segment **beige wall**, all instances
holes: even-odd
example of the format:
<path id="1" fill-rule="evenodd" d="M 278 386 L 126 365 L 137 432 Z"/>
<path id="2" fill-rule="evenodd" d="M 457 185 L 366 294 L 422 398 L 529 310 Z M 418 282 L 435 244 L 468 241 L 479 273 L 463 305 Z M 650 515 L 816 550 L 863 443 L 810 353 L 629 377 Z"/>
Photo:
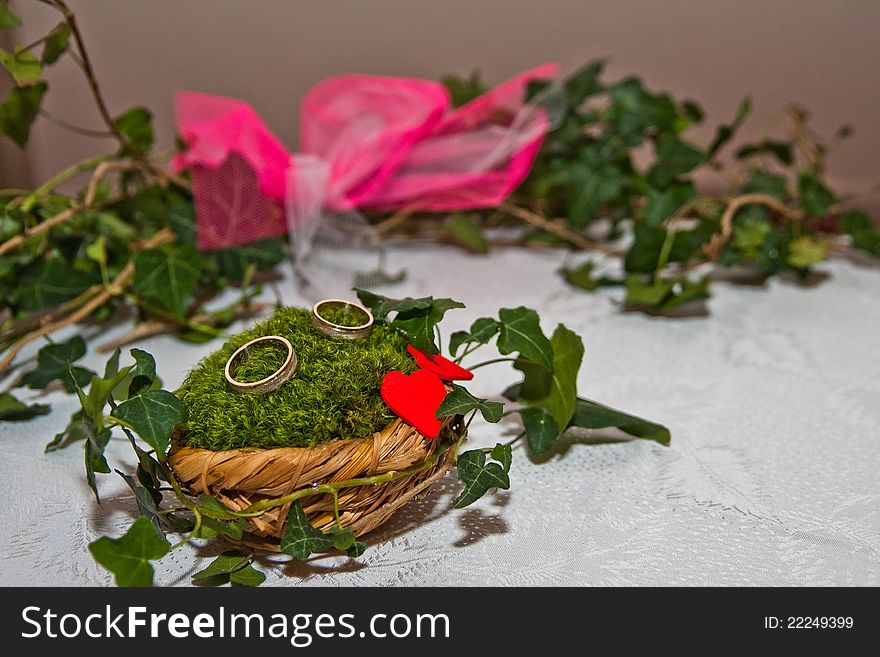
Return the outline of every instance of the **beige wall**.
<path id="1" fill-rule="evenodd" d="M 249 99 L 285 141 L 296 144 L 299 100 L 309 87 L 326 76 L 347 72 L 435 77 L 449 71 L 465 73 L 478 66 L 493 83 L 520 70 L 548 60 L 557 60 L 568 71 L 589 59 L 608 56 L 610 79 L 637 73 L 652 87 L 699 100 L 707 110 L 709 124 L 730 119 L 742 95 L 752 95 L 755 110 L 745 134 L 759 136 L 768 116 L 787 101 L 798 100 L 812 109 L 817 130 L 828 135 L 844 122 L 856 126 L 855 136 L 831 159 L 831 177 L 855 192 L 880 183 L 880 37 L 880 0 L 742 0 L 736 1 L 654 0 L 579 1 L 571 0 L 68 0 L 77 13 L 110 106 L 119 112 L 134 104 L 146 104 L 155 111 L 160 144 L 173 144 L 172 97 L 176 89 L 193 89 Z M 42 122 L 34 131 L 27 155 L 31 178 L 40 181 L 67 164 L 97 152 L 111 144 L 74 135 Z M 68 120 L 89 127 L 101 127 L 77 69 L 68 61 L 51 72 L 48 110 Z M 26 32 L 15 36 L 22 42 L 57 21 L 50 11 L 32 0 L 11 0 L 11 6 L 25 18 Z M 26 173 L 4 145 L 1 155 L 8 183 Z M 708 127 L 693 134 L 708 140 L 711 131 Z"/>

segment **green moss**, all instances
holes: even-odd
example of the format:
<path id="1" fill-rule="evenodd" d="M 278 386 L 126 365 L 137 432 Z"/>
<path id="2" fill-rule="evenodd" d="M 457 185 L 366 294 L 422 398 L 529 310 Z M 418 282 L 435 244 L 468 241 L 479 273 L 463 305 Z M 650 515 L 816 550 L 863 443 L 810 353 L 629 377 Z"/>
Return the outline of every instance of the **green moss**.
<path id="1" fill-rule="evenodd" d="M 417 368 L 406 351 L 407 339 L 380 322 L 368 338 L 350 342 L 327 339 L 313 328 L 309 309 L 282 308 L 266 321 L 234 337 L 220 349 L 207 357 L 190 373 L 177 393 L 190 411 L 182 436 L 189 445 L 218 451 L 244 447 L 312 446 L 338 438 L 364 437 L 385 426 L 395 418 L 380 397 L 379 386 L 385 373 L 394 370 L 410 373 Z M 273 392 L 261 395 L 234 392 L 227 387 L 223 372 L 227 360 L 238 347 L 250 340 L 264 335 L 281 335 L 291 341 L 299 359 L 298 369 L 290 380 Z M 266 377 L 280 366 L 286 354 L 283 348 L 255 348 L 238 367 L 234 376 L 240 381 L 255 381 Z"/>

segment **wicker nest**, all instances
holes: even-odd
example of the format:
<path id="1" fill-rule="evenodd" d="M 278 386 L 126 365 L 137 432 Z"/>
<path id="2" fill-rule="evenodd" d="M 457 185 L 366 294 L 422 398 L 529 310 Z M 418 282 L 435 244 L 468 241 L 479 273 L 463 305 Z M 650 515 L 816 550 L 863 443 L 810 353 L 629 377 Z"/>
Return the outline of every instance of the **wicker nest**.
<path id="1" fill-rule="evenodd" d="M 455 464 L 450 449 L 462 431 L 459 419 L 444 422 L 439 439 L 427 439 L 415 429 L 399 419 L 367 438 L 340 440 L 309 448 L 242 449 L 215 451 L 184 446 L 180 440 L 175 441 L 168 458 L 169 465 L 182 485 L 191 493 L 212 495 L 234 510 L 241 510 L 260 500 L 281 497 L 315 485 L 348 480 L 412 468 L 424 463 L 439 449 L 436 461 L 427 468 L 382 483 L 347 487 L 337 491 L 341 525 L 349 527 L 359 536 L 371 531 L 389 519 L 394 512 L 410 501 L 422 495 Z M 250 518 L 243 542 L 251 546 L 277 551 L 280 538 L 284 532 L 290 504 L 271 509 L 261 516 Z M 311 523 L 318 529 L 329 529 L 335 522 L 332 494 L 320 493 L 304 497 L 299 500 Z"/>

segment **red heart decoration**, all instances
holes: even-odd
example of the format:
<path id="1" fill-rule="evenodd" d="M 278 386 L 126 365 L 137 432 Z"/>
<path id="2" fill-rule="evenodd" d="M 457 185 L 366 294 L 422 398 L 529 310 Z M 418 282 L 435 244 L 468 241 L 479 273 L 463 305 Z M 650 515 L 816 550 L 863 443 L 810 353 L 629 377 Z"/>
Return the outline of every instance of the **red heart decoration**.
<path id="1" fill-rule="evenodd" d="M 435 355 L 428 355 L 409 344 L 408 351 L 413 357 L 417 365 L 424 369 L 435 373 L 443 380 L 448 381 L 461 380 L 465 381 L 473 379 L 473 373 L 439 354 Z"/>
<path id="2" fill-rule="evenodd" d="M 410 375 L 396 371 L 388 372 L 384 377 L 379 391 L 383 399 L 393 412 L 428 438 L 438 438 L 442 421 L 436 418 L 437 410 L 447 394 L 446 387 L 436 374 L 427 370 L 418 370 Z"/>

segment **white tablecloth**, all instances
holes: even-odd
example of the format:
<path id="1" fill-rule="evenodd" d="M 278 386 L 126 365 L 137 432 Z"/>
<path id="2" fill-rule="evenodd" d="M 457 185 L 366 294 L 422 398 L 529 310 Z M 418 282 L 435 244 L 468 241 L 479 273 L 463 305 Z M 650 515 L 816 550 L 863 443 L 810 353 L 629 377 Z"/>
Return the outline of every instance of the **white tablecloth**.
<path id="1" fill-rule="evenodd" d="M 715 284 L 708 318 L 673 320 L 619 312 L 614 291 L 592 295 L 566 287 L 555 272 L 565 256 L 557 252 L 498 251 L 487 257 L 469 256 L 449 247 L 395 249 L 391 260 L 408 268 L 408 279 L 387 294 L 450 296 L 466 302 L 468 310 L 448 312 L 443 333 L 467 326 L 476 317 L 521 304 L 538 308 L 549 333 L 559 321 L 583 335 L 587 350 L 578 385 L 585 396 L 666 424 L 674 436 L 669 449 L 649 442 L 570 446 L 538 465 L 521 448 L 515 449 L 510 488 L 461 511 L 449 506 L 460 485 L 448 475 L 426 499 L 412 504 L 367 538 L 369 549 L 357 562 L 337 557 L 281 564 L 260 559 L 269 585 L 773 585 L 878 585 L 880 575 L 880 268 L 837 261 L 824 266 L 832 278 L 811 290 L 773 279 L 766 290 Z M 104 504 L 97 506 L 83 479 L 81 446 L 43 455 L 43 445 L 63 427 L 76 404 L 67 396 L 29 397 L 53 403 L 53 413 L 27 423 L 0 425 L 0 478 L 4 491 L 0 527 L 0 583 L 7 585 L 110 585 L 112 577 L 92 561 L 85 545 L 100 534 L 120 535 L 136 514 L 133 498 L 116 475 L 99 478 Z M 191 346 L 164 335 L 138 345 L 154 353 L 167 388 L 178 386 L 189 367 L 218 345 Z M 157 584 L 182 585 L 218 551 L 213 547 L 186 546 L 163 559 L 157 566 Z M 482 369 L 470 389 L 478 395 L 495 395 L 517 376 L 506 364 Z M 473 425 L 471 443 L 488 446 L 518 430 L 511 423 Z M 130 467 L 129 446 L 117 439 L 107 452 L 114 467 Z M 285 303 L 302 302 L 293 283 L 281 285 Z M 104 357 L 90 351 L 84 364 L 98 370 Z M 98 343 L 126 330 L 120 327 L 98 337 Z"/>

